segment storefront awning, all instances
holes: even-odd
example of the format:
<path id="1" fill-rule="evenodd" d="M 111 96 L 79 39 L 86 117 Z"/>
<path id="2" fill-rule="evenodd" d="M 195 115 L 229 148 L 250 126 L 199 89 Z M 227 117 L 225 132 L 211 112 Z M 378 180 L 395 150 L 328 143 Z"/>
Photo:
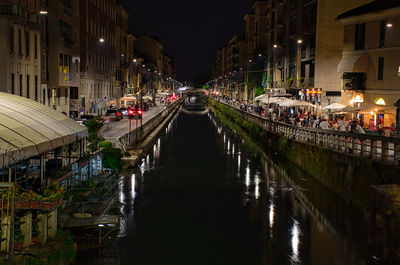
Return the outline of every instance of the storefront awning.
<path id="1" fill-rule="evenodd" d="M 0 93 L 0 168 L 19 161 L 45 153 L 56 148 L 70 144 L 75 142 L 79 139 L 88 136 L 87 128 L 78 124 L 78 123 L 57 111 L 37 102 L 18 96 L 6 93 Z"/>
<path id="2" fill-rule="evenodd" d="M 356 63 L 363 55 L 364 54 L 353 54 L 355 55 L 350 55 L 344 56 L 338 66 L 337 72 L 342 73 L 350 73 L 354 72 L 354 68 Z"/>

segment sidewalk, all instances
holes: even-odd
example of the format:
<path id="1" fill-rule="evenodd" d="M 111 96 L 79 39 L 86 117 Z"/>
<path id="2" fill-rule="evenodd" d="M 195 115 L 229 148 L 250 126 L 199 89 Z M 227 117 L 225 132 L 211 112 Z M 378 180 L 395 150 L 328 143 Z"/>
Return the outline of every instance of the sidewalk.
<path id="1" fill-rule="evenodd" d="M 100 135 L 106 138 L 117 138 L 122 136 L 128 133 L 129 131 L 129 124 L 130 120 L 128 117 L 124 117 L 124 119 L 120 121 L 114 121 L 108 124 L 104 125 L 104 129 L 100 132 Z M 162 104 L 158 103 L 155 107 L 152 107 L 147 111 L 143 113 L 143 119 L 142 121 L 143 125 L 149 120 L 155 116 L 159 113 L 164 109 L 164 104 Z M 140 127 L 140 119 L 136 120 L 137 119 L 132 119 L 131 122 L 131 131 L 135 130 L 136 128 L 136 123 L 137 121 L 137 126 Z"/>

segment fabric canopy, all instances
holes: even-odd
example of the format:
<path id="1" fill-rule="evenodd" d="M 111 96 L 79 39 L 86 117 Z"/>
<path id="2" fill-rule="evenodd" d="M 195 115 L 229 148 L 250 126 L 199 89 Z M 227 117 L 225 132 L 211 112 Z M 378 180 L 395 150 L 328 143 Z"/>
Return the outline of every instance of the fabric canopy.
<path id="1" fill-rule="evenodd" d="M 356 55 L 345 56 L 341 61 L 338 66 L 337 72 L 340 73 L 350 73 L 354 72 L 354 67 L 359 58 L 364 54 L 354 54 Z"/>
<path id="2" fill-rule="evenodd" d="M 322 108 L 324 110 L 340 110 L 346 107 L 347 106 L 339 103 L 334 103 L 332 104 L 331 104 L 327 106 Z"/>
<path id="3" fill-rule="evenodd" d="M 88 132 L 86 127 L 82 126 L 73 120 L 57 111 L 37 102 L 18 96 L 6 93 L 0 93 L 0 168 L 25 159 L 43 154 L 49 151 L 75 142 L 79 139 L 87 136 Z"/>
<path id="4" fill-rule="evenodd" d="M 307 107 L 311 107 L 315 108 L 316 106 L 310 103 L 305 101 L 295 100 L 287 100 L 287 101 L 281 104 L 280 105 L 280 106 L 293 107 L 302 106 Z"/>

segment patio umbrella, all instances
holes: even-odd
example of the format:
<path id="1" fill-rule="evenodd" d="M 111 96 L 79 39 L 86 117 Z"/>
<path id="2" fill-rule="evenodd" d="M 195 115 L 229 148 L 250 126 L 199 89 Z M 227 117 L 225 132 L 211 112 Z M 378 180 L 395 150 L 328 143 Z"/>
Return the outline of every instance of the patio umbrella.
<path id="1" fill-rule="evenodd" d="M 255 100 L 260 101 L 266 99 L 264 100 L 268 100 L 268 95 L 266 94 L 262 94 L 264 95 L 257 96 L 255 99 Z"/>
<path id="2" fill-rule="evenodd" d="M 285 102 L 279 105 L 282 105 L 280 106 L 293 107 L 301 107 L 299 106 L 307 107 L 311 107 L 315 108 L 316 106 L 310 103 L 305 101 L 295 100 L 286 100 L 286 102 Z"/>
<path id="3" fill-rule="evenodd" d="M 338 103 L 335 103 L 331 104 L 322 108 L 324 110 L 341 110 L 347 107 L 348 106 Z"/>
<path id="4" fill-rule="evenodd" d="M 143 96 L 143 99 L 151 100 L 154 99 L 150 96 L 146 95 L 147 96 Z"/>

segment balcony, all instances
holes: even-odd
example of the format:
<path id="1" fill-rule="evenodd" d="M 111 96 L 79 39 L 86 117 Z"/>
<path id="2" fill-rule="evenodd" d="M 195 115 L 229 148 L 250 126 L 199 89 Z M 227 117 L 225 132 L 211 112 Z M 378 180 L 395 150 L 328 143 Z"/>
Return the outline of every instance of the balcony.
<path id="1" fill-rule="evenodd" d="M 342 77 L 343 81 L 343 89 L 346 90 L 365 90 L 366 88 L 366 80 L 367 78 L 365 73 L 343 73 Z"/>

